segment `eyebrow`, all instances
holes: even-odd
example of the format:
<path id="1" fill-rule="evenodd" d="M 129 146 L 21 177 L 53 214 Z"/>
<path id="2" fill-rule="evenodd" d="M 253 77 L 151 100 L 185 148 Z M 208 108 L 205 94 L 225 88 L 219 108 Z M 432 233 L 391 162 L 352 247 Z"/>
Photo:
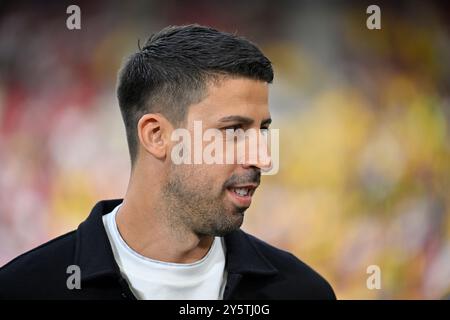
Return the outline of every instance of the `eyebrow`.
<path id="1" fill-rule="evenodd" d="M 235 115 L 229 115 L 231 116 L 226 116 L 219 119 L 219 122 L 234 122 L 239 123 L 245 125 L 250 125 L 254 123 L 254 120 L 251 118 L 243 116 Z M 271 123 L 272 121 L 272 119 L 270 117 L 265 119 L 261 122 L 261 125 L 266 125 Z"/>

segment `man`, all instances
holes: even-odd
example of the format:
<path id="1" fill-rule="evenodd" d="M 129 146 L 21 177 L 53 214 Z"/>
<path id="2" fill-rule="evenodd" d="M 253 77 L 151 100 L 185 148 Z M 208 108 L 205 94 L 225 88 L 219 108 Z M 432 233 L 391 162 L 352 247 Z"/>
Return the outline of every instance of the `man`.
<path id="1" fill-rule="evenodd" d="M 101 201 L 95 206 L 87 219 L 76 230 L 51 241 L 15 259 L 0 270 L 0 298 L 108 299 L 336 299 L 333 290 L 322 277 L 291 254 L 276 248 L 240 230 L 245 211 L 250 205 L 252 196 L 260 182 L 261 171 L 270 168 L 271 163 L 249 158 L 231 163 L 213 163 L 202 161 L 192 164 L 174 161 L 174 149 L 178 144 L 173 139 L 174 132 L 182 128 L 195 135 L 196 123 L 201 123 L 202 130 L 213 129 L 219 132 L 229 132 L 237 129 L 262 131 L 267 129 L 271 121 L 268 105 L 268 84 L 272 82 L 273 72 L 270 62 L 255 45 L 240 37 L 197 25 L 169 27 L 152 36 L 141 50 L 130 57 L 120 72 L 117 91 L 119 103 L 126 129 L 132 168 L 128 189 L 123 200 Z M 183 156 L 190 155 L 190 149 L 181 149 Z M 237 144 L 237 136 L 233 136 L 232 141 Z"/>

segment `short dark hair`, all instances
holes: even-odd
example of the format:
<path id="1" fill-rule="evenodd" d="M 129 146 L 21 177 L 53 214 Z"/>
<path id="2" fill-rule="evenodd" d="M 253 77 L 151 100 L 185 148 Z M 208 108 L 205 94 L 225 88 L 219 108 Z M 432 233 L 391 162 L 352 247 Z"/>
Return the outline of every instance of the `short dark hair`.
<path id="1" fill-rule="evenodd" d="M 126 131 L 132 166 L 134 164 L 138 151 L 138 145 L 137 123 L 142 116 L 147 113 L 162 113 L 172 124 L 179 124 L 184 120 L 187 113 L 187 107 L 191 104 L 201 101 L 205 92 L 207 82 L 221 76 L 239 76 L 271 83 L 273 79 L 273 70 L 270 62 L 259 49 L 256 45 L 245 39 L 229 33 L 222 32 L 212 28 L 198 25 L 168 26 L 150 37 L 142 49 L 130 56 L 119 73 L 117 91 L 118 100 Z"/>

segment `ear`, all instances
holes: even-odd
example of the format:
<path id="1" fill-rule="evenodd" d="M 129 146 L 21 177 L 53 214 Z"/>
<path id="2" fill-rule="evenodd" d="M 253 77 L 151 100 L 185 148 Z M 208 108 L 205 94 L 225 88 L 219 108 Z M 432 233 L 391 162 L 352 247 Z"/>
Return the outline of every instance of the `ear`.
<path id="1" fill-rule="evenodd" d="M 170 132 L 171 124 L 165 117 L 160 114 L 153 114 L 149 113 L 151 114 L 146 114 L 141 117 L 137 125 L 139 139 L 143 149 L 158 159 L 162 159 L 166 157 L 170 141 L 168 139 L 168 133 Z"/>

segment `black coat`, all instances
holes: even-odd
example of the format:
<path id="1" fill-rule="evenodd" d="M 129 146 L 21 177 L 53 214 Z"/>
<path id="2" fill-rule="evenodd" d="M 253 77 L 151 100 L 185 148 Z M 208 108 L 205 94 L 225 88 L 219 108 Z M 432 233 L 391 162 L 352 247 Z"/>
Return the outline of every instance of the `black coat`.
<path id="1" fill-rule="evenodd" d="M 0 299 L 136 299 L 120 274 L 119 268 L 115 261 L 112 251 L 101 217 L 112 211 L 123 200 L 110 200 L 97 203 L 86 220 L 75 230 L 50 241 L 14 259 L 0 269 Z M 224 299 L 336 299 L 333 290 L 326 280 L 308 266 L 289 253 L 276 248 L 238 229 L 225 237 L 226 255 L 227 283 L 224 294 Z M 81 271 L 81 289 L 68 289 L 67 280 L 73 273 L 66 273 L 69 265 L 78 265 Z"/>

